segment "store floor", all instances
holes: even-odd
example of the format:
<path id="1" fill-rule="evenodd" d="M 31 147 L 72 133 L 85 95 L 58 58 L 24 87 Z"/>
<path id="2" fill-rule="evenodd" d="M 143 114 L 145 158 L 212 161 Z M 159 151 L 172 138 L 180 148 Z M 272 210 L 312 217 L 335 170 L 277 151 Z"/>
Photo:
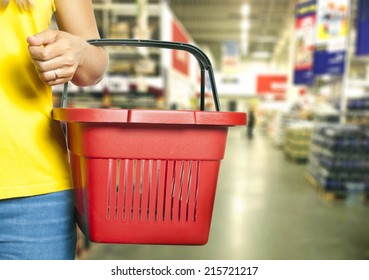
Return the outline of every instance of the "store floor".
<path id="1" fill-rule="evenodd" d="M 287 161 L 282 151 L 274 146 L 266 136 L 259 134 L 251 141 L 247 139 L 243 128 L 232 128 L 228 137 L 226 155 L 221 165 L 210 237 L 207 246 L 114 245 L 93 243 L 88 251 L 81 255 L 81 259 L 126 260 L 159 259 L 187 260 L 196 259 L 236 259 L 241 260 L 311 259 L 369 259 L 369 207 L 354 196 L 340 202 L 329 202 L 320 197 L 315 190 L 306 183 L 303 177 L 306 166 Z"/>

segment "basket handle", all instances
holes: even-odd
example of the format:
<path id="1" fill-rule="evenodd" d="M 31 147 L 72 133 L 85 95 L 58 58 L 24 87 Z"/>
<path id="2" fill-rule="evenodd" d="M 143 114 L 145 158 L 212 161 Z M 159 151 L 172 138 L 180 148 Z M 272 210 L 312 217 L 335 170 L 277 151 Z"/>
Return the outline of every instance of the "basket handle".
<path id="1" fill-rule="evenodd" d="M 205 111 L 205 72 L 207 69 L 209 76 L 210 84 L 212 89 L 213 97 L 214 102 L 216 111 L 220 111 L 220 104 L 218 95 L 216 87 L 214 74 L 210 60 L 202 50 L 195 46 L 190 44 L 177 42 L 154 40 L 121 39 L 95 39 L 87 41 L 92 45 L 99 46 L 124 46 L 147 47 L 153 47 L 170 49 L 174 49 L 186 51 L 194 55 L 198 62 L 200 67 L 201 73 L 200 98 L 200 110 Z M 64 90 L 62 96 L 62 107 L 65 108 L 67 103 L 68 83 L 64 83 Z"/>

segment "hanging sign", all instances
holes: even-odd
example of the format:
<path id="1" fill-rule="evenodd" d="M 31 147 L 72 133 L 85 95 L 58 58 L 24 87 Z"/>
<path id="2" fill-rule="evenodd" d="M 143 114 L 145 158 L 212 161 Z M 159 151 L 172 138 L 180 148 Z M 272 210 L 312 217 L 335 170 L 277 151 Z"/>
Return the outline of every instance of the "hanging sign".
<path id="1" fill-rule="evenodd" d="M 369 55 L 369 1 L 367 0 L 358 0 L 357 7 L 357 29 L 356 50 L 356 55 L 359 56 L 365 55 Z"/>
<path id="2" fill-rule="evenodd" d="M 284 100 L 285 98 L 287 87 L 287 76 L 285 75 L 271 74 L 269 75 L 259 75 L 257 76 L 256 87 L 256 91 L 259 97 L 265 98 L 273 100 Z"/>
<path id="3" fill-rule="evenodd" d="M 223 73 L 232 74 L 236 74 L 239 70 L 240 57 L 238 47 L 238 43 L 235 41 L 227 41 L 223 43 L 222 54 L 222 69 Z"/>
<path id="4" fill-rule="evenodd" d="M 344 73 L 347 45 L 348 47 L 349 17 L 350 0 L 318 0 L 316 35 L 314 58 L 314 75 L 323 75 L 327 74 L 332 75 L 341 75 Z"/>
<path id="5" fill-rule="evenodd" d="M 295 23 L 295 46 L 294 69 L 294 84 L 308 85 L 313 83 L 313 68 L 314 60 L 313 62 L 314 50 L 314 37 L 316 22 L 316 8 L 317 6 L 316 1 L 308 1 L 310 2 L 301 3 L 296 6 L 295 15 L 296 18 Z"/>

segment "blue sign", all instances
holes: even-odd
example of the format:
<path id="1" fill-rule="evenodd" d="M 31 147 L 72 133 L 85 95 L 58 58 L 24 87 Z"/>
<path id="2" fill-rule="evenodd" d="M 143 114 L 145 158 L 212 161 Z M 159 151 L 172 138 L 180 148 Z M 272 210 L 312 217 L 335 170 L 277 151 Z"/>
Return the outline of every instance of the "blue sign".
<path id="1" fill-rule="evenodd" d="M 357 9 L 357 32 L 356 51 L 356 55 L 359 56 L 365 55 L 369 55 L 369 1 L 365 0 L 358 0 Z"/>
<path id="2" fill-rule="evenodd" d="M 344 72 L 345 65 L 346 51 L 328 52 L 330 51 L 325 50 L 319 51 L 321 50 L 316 50 L 314 54 L 314 75 L 323 75 L 327 74 L 332 75 L 342 75 Z"/>

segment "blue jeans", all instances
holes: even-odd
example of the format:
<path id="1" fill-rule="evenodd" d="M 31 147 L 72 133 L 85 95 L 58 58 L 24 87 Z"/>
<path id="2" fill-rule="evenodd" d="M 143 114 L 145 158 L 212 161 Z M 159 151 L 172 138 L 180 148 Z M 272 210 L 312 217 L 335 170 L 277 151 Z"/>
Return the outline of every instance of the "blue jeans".
<path id="1" fill-rule="evenodd" d="M 20 198 L 0 200 L 0 259 L 37 260 L 52 260 L 74 259 L 76 247 L 76 228 L 74 212 L 74 194 L 72 190 L 68 190 L 49 194 Z"/>

